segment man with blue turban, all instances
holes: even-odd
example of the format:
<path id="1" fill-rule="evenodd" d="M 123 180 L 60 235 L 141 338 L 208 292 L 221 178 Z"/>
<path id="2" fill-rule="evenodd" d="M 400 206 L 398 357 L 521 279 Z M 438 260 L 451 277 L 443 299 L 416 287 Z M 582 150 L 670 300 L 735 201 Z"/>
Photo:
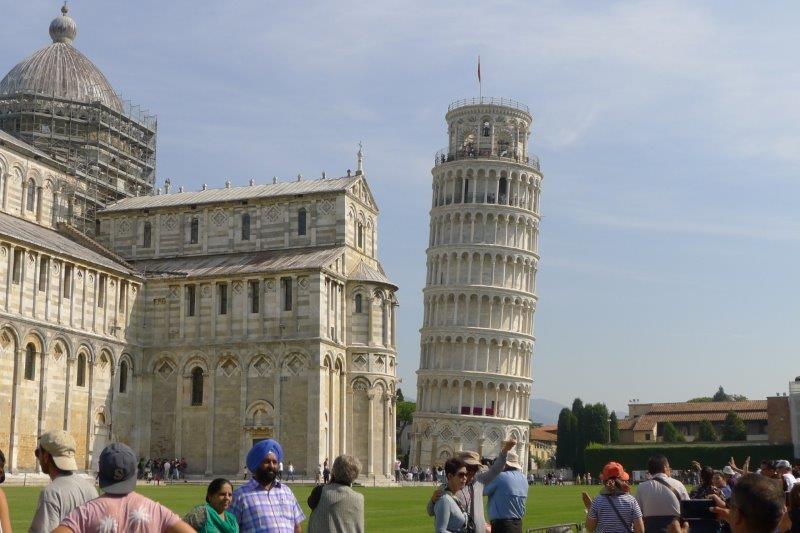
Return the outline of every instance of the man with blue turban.
<path id="1" fill-rule="evenodd" d="M 283 452 L 279 443 L 271 438 L 256 443 L 247 454 L 246 461 L 247 467 L 253 476 L 250 481 L 233 492 L 233 500 L 229 511 L 236 516 L 241 533 L 259 532 L 268 533 L 300 533 L 301 529 L 300 524 L 305 520 L 305 516 L 290 488 L 276 479 L 279 465 L 283 460 Z"/>

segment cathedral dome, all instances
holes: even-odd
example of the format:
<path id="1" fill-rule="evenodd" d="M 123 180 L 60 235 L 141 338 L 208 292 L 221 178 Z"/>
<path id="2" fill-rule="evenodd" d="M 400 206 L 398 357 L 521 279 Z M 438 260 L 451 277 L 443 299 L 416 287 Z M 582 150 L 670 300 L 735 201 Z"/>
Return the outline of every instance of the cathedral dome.
<path id="1" fill-rule="evenodd" d="M 115 111 L 123 112 L 123 105 L 103 73 L 85 56 L 71 45 L 77 33 L 77 27 L 73 19 L 69 17 L 66 4 L 61 9 L 61 14 L 50 23 L 49 31 L 53 43 L 42 48 L 20 62 L 0 81 L 0 96 L 6 96 L 18 93 L 33 93 L 83 102 L 91 102 L 98 101 Z"/>

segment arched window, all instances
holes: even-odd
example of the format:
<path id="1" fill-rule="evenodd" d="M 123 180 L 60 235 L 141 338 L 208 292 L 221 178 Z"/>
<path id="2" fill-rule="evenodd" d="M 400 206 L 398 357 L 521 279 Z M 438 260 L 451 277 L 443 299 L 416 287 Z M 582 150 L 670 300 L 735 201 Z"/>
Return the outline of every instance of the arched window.
<path id="1" fill-rule="evenodd" d="M 31 212 L 35 210 L 36 183 L 33 179 L 29 179 L 27 185 L 26 210 Z"/>
<path id="2" fill-rule="evenodd" d="M 245 213 L 242 215 L 241 226 L 241 240 L 250 240 L 250 224 L 251 218 L 249 213 Z"/>
<path id="3" fill-rule="evenodd" d="M 126 393 L 127 389 L 128 365 L 127 361 L 122 361 L 120 366 L 119 385 L 119 393 Z"/>
<path id="4" fill-rule="evenodd" d="M 298 235 L 306 235 L 306 225 L 307 213 L 305 208 L 300 208 L 298 212 Z"/>
<path id="5" fill-rule="evenodd" d="M 191 405 L 196 406 L 202 405 L 203 401 L 203 370 L 199 367 L 195 367 L 191 373 L 192 388 Z"/>
<path id="6" fill-rule="evenodd" d="M 498 204 L 508 204 L 507 183 L 507 178 L 503 177 L 499 179 L 499 193 Z"/>
<path id="7" fill-rule="evenodd" d="M 35 380 L 36 367 L 36 350 L 35 346 L 30 342 L 26 347 L 25 367 L 24 371 L 24 375 L 26 380 Z"/>
<path id="8" fill-rule="evenodd" d="M 85 387 L 86 381 L 86 356 L 83 354 L 79 354 L 77 361 L 77 386 Z"/>
<path id="9" fill-rule="evenodd" d="M 363 311 L 363 298 L 361 294 L 356 294 L 355 297 L 355 313 L 362 313 Z"/>
<path id="10" fill-rule="evenodd" d="M 363 248 L 363 226 L 360 222 L 357 227 L 357 245 L 359 248 Z"/>
<path id="11" fill-rule="evenodd" d="M 143 228 L 143 248 L 150 248 L 152 239 L 152 227 L 150 221 L 145 221 Z"/>
<path id="12" fill-rule="evenodd" d="M 192 217 L 190 224 L 190 244 L 197 244 L 199 241 L 199 221 L 198 217 Z"/>

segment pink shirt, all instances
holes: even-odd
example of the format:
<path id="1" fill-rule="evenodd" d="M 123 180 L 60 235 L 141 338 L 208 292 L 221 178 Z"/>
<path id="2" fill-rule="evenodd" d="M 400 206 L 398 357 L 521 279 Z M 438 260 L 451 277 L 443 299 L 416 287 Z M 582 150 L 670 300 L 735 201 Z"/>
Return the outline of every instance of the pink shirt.
<path id="1" fill-rule="evenodd" d="M 139 494 L 133 492 L 124 496 L 104 495 L 88 502 L 73 510 L 60 524 L 67 527 L 76 533 L 119 533 L 123 532 L 138 533 L 161 533 L 181 520 L 177 515 L 162 505 Z"/>

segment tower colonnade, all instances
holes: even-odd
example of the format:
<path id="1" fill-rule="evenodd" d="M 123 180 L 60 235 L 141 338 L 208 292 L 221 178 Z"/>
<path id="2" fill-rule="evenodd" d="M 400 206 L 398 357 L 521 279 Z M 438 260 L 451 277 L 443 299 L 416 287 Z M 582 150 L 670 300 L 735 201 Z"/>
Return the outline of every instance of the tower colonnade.
<path id="1" fill-rule="evenodd" d="M 453 103 L 446 114 L 449 136 L 449 147 L 437 153 L 432 171 L 432 200 L 426 281 L 417 388 L 417 409 L 412 430 L 411 463 L 424 466 L 441 464 L 457 451 L 470 449 L 489 457 L 497 456 L 504 440 L 515 437 L 522 462 L 527 469 L 527 458 L 534 335 L 533 319 L 537 303 L 535 278 L 538 266 L 539 201 L 542 177 L 537 158 L 528 153 L 527 144 L 533 119 L 525 106 L 511 101 L 485 98 Z"/>

